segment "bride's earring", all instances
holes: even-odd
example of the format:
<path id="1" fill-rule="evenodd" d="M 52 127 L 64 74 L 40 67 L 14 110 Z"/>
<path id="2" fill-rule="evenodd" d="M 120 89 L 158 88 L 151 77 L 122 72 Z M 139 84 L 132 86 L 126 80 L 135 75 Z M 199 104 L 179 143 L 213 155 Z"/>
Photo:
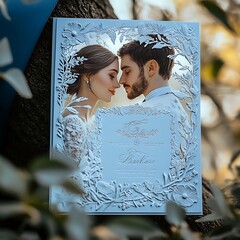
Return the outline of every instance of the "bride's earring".
<path id="1" fill-rule="evenodd" d="M 90 79 L 89 79 L 85 80 L 85 81 L 88 86 L 89 91 L 90 91 L 96 96 L 91 87 L 91 84 Z"/>
<path id="2" fill-rule="evenodd" d="M 92 92 L 90 82 L 90 80 L 88 79 L 86 80 L 85 81 L 87 85 L 89 90 Z"/>
<path id="3" fill-rule="evenodd" d="M 85 79 L 87 80 L 84 80 L 88 86 L 89 88 L 89 79 Z"/>

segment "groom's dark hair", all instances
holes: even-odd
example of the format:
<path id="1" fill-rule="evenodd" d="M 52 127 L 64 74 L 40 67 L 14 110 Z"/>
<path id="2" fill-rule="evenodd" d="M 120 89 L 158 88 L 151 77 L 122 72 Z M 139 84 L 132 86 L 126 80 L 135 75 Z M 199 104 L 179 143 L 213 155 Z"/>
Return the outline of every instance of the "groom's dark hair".
<path id="1" fill-rule="evenodd" d="M 163 78 L 167 80 L 170 78 L 172 70 L 174 63 L 173 59 L 169 58 L 169 56 L 174 55 L 175 52 L 173 48 L 168 46 L 160 48 L 153 48 L 156 43 L 156 42 L 147 44 L 144 42 L 140 45 L 140 41 L 134 40 L 123 45 L 118 51 L 118 56 L 122 58 L 123 56 L 128 55 L 129 55 L 132 60 L 139 66 L 140 70 L 142 70 L 144 65 L 150 60 L 156 60 L 159 65 L 159 73 Z M 154 35 L 151 35 L 152 38 L 154 38 Z"/>

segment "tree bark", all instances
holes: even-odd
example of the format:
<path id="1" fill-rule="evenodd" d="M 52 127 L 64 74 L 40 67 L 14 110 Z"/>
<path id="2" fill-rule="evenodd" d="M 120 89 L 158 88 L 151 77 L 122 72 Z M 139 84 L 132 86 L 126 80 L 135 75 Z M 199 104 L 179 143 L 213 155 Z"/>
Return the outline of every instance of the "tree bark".
<path id="1" fill-rule="evenodd" d="M 52 17 L 87 18 L 117 18 L 108 0 L 94 0 L 90 1 L 86 0 L 59 0 L 58 3 L 47 22 L 35 47 L 26 69 L 25 74 L 33 94 L 33 97 L 30 101 L 17 96 L 11 111 L 11 115 L 9 123 L 7 127 L 7 133 L 4 151 L 5 156 L 18 166 L 25 168 L 34 157 L 43 154 L 48 154 L 49 149 L 50 129 L 50 102 L 51 80 L 51 63 L 52 41 Z M 188 216 L 187 220 L 193 230 L 195 230 L 206 233 L 218 226 L 218 223 L 211 224 L 201 223 L 195 223 L 196 216 Z M 210 211 L 206 205 L 206 200 L 211 194 L 204 179 L 203 190 L 203 199 L 204 215 L 209 213 Z M 151 217 L 162 230 L 167 230 L 168 226 L 163 216 L 156 217 Z M 95 223 L 99 223 L 104 219 L 110 218 L 105 216 L 98 216 Z"/>

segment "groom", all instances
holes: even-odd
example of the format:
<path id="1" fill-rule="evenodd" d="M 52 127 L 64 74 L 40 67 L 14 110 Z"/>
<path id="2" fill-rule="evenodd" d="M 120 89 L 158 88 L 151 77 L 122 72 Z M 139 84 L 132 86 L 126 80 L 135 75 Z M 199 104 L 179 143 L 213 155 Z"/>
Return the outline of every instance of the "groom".
<path id="1" fill-rule="evenodd" d="M 178 143 L 178 149 L 180 149 L 177 154 L 180 159 L 185 159 L 185 155 L 188 143 L 188 140 L 190 132 L 190 127 L 188 123 L 188 117 L 177 97 L 175 95 L 173 90 L 169 85 L 169 79 L 171 75 L 174 62 L 169 56 L 174 54 L 174 49 L 169 47 L 157 48 L 153 48 L 153 44 L 146 45 L 145 43 L 140 44 L 140 42 L 135 40 L 124 45 L 119 49 L 118 54 L 121 59 L 121 66 L 122 74 L 119 83 L 123 85 L 129 99 L 133 99 L 142 94 L 146 97 L 142 105 L 142 106 L 146 107 L 163 108 L 173 113 L 177 121 Z"/>

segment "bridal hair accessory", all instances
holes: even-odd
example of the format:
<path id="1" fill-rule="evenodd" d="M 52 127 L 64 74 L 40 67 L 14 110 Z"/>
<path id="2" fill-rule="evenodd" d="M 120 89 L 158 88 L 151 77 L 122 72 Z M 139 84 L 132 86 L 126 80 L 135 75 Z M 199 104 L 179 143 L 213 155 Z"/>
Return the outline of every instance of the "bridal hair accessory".
<path id="1" fill-rule="evenodd" d="M 70 58 L 70 59 L 69 63 L 71 67 L 74 67 L 78 65 L 82 65 L 84 62 L 88 60 L 88 59 L 83 56 L 77 56 L 76 54 L 74 55 Z"/>
<path id="2" fill-rule="evenodd" d="M 80 65 L 84 63 L 84 61 L 85 61 L 89 60 L 83 56 L 79 57 L 76 57 L 76 64 L 79 64 Z"/>

